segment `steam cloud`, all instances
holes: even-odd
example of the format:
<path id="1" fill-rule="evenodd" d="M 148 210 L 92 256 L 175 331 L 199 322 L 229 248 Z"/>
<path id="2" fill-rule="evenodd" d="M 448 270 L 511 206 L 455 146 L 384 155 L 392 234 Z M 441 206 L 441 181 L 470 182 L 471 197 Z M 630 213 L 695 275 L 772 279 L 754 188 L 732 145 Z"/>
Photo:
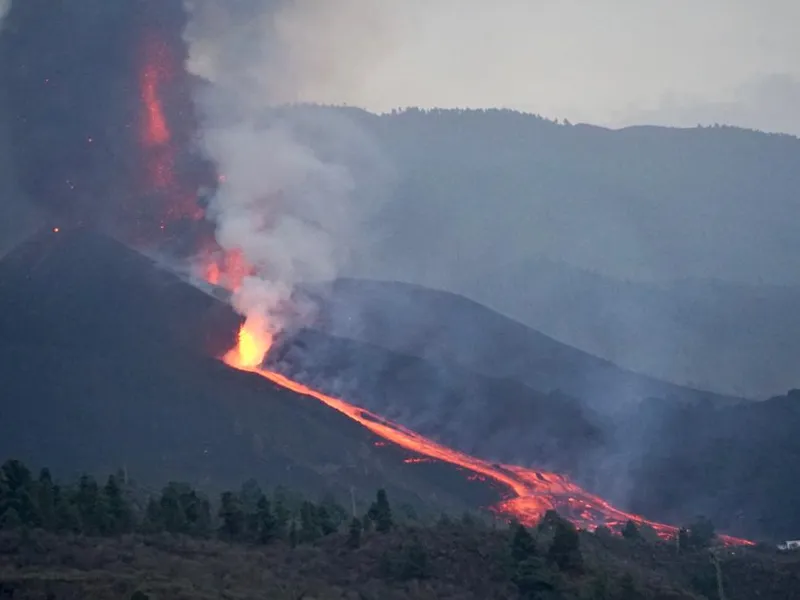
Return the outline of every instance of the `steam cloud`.
<path id="1" fill-rule="evenodd" d="M 298 316 L 296 302 L 290 314 L 285 307 L 297 283 L 331 281 L 365 239 L 364 224 L 376 206 L 392 173 L 375 144 L 347 117 L 332 110 L 281 109 L 279 105 L 299 98 L 303 81 L 307 81 L 294 50 L 302 28 L 297 4 L 290 2 L 257 2 L 245 0 L 226 4 L 206 1 L 187 2 L 190 18 L 186 33 L 189 52 L 188 70 L 210 82 L 195 95 L 201 119 L 201 147 L 217 167 L 221 182 L 207 214 L 215 222 L 217 243 L 226 251 L 240 250 L 255 272 L 233 296 L 235 310 L 266 325 L 272 334 Z"/>
<path id="2" fill-rule="evenodd" d="M 10 9 L 11 7 L 11 0 L 0 0 L 0 27 L 2 27 L 2 21 Z"/>

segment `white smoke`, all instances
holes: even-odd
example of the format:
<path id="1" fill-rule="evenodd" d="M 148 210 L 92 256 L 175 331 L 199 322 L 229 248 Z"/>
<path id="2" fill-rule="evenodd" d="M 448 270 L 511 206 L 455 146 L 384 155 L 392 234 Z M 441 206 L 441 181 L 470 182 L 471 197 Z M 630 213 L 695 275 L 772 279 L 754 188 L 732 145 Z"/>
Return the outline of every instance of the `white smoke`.
<path id="1" fill-rule="evenodd" d="M 217 225 L 217 242 L 226 250 L 240 250 L 258 274 L 247 279 L 232 301 L 239 313 L 268 322 L 273 333 L 287 324 L 289 297 L 297 283 L 333 280 L 355 250 L 364 244 L 367 219 L 378 203 L 391 173 L 376 146 L 349 117 L 334 109 L 278 108 L 278 104 L 297 98 L 299 80 L 308 81 L 308 75 L 295 72 L 297 31 L 287 38 L 287 21 L 296 9 L 295 3 L 242 0 L 225 4 L 207 1 L 188 2 L 191 18 L 186 33 L 190 53 L 189 70 L 210 82 L 195 96 L 202 118 L 201 146 L 220 172 L 220 187 L 209 208 L 209 216 Z"/>
<path id="2" fill-rule="evenodd" d="M 0 28 L 2 28 L 2 22 L 4 18 L 8 13 L 11 7 L 12 0 L 0 0 Z"/>

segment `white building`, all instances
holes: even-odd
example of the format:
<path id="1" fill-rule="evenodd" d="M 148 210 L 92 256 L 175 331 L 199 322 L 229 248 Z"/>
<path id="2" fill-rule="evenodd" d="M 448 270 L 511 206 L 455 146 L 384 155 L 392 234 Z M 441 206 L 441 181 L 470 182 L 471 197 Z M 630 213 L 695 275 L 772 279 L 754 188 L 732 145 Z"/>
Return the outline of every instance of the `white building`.
<path id="1" fill-rule="evenodd" d="M 791 540 L 782 543 L 778 545 L 778 549 L 786 551 L 796 550 L 800 550 L 800 540 Z"/>

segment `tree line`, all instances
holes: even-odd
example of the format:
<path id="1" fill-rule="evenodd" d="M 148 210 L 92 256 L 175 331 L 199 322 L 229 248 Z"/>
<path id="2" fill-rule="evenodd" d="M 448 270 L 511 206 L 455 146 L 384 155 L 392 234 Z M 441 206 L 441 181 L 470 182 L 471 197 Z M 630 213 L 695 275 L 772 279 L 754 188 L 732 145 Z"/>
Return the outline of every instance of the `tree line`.
<path id="1" fill-rule="evenodd" d="M 124 472 L 109 475 L 102 485 L 92 476 L 85 474 L 69 486 L 55 482 L 49 469 L 42 468 L 37 476 L 20 460 L 8 460 L 0 468 L 0 530 L 26 528 L 94 536 L 115 536 L 133 533 L 151 534 L 164 532 L 202 538 L 217 538 L 224 541 L 266 544 L 280 539 L 293 545 L 312 542 L 348 527 L 351 546 L 358 546 L 362 531 L 388 532 L 395 525 L 385 489 L 378 490 L 372 504 L 362 517 L 351 515 L 330 496 L 314 503 L 279 486 L 268 496 L 254 479 L 245 482 L 239 491 L 223 491 L 215 504 L 207 496 L 187 483 L 171 482 L 158 493 L 146 495 L 129 481 Z"/>
<path id="2" fill-rule="evenodd" d="M 268 495 L 253 479 L 245 482 L 238 491 L 223 491 L 215 502 L 189 484 L 171 482 L 158 493 L 145 494 L 128 480 L 124 472 L 109 475 L 101 486 L 92 475 L 83 475 L 70 485 L 56 484 L 48 468 L 41 469 L 37 476 L 20 460 L 8 460 L 0 468 L 0 530 L 44 530 L 56 533 L 111 537 L 135 533 L 144 535 L 166 533 L 233 543 L 264 545 L 281 542 L 292 547 L 338 534 L 344 546 L 354 550 L 360 548 L 364 533 L 387 534 L 398 527 L 386 491 L 378 490 L 372 503 L 362 515 L 350 514 L 332 498 L 312 502 L 283 488 L 278 488 Z M 557 593 L 566 580 L 584 578 L 586 570 L 579 532 L 574 525 L 553 511 L 549 511 L 534 529 L 512 521 L 508 530 L 508 544 L 505 559 L 509 577 L 524 598 L 538 598 Z M 400 581 L 423 580 L 433 576 L 428 550 L 412 529 L 408 529 L 408 540 L 400 552 L 385 552 L 379 568 L 384 578 Z M 681 553 L 710 547 L 715 537 L 713 525 L 704 518 L 681 530 L 676 543 Z M 607 597 L 609 588 L 627 598 L 637 598 L 636 582 L 628 576 L 611 583 L 591 575 L 597 598 Z M 617 538 L 633 547 L 647 543 L 654 533 L 629 521 Z M 491 526 L 467 514 L 457 521 L 443 514 L 436 526 L 443 530 L 457 528 L 475 530 Z M 611 531 L 602 527 L 593 532 L 596 538 L 612 537 Z"/>

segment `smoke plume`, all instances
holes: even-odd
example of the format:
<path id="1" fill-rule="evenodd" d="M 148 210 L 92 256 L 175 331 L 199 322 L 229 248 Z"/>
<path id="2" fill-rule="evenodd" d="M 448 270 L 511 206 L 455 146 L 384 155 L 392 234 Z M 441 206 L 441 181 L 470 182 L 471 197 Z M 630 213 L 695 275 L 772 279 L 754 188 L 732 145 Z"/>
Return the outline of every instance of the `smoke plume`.
<path id="1" fill-rule="evenodd" d="M 2 22 L 4 18 L 10 9 L 11 7 L 11 0 L 0 0 L 0 27 L 2 27 Z"/>
<path id="2" fill-rule="evenodd" d="M 10 3 L 0 0 L 0 12 L 7 12 L 0 35 L 0 88 L 8 115 L 5 127 L 9 148 L 9 167 L 26 198 L 61 227 L 90 226 L 113 232 L 132 245 L 159 245 L 199 214 L 196 191 L 199 183 L 213 180 L 202 163 L 188 152 L 195 126 L 189 90 L 193 84 L 182 68 L 186 52 L 182 35 L 185 24 L 185 12 L 181 0 L 89 0 L 74 2 L 67 0 L 28 0 Z"/>
<path id="3" fill-rule="evenodd" d="M 216 225 L 216 240 L 223 250 L 240 252 L 254 271 L 234 294 L 233 305 L 240 313 L 264 323 L 272 334 L 298 316 L 296 301 L 288 313 L 289 298 L 298 282 L 331 281 L 364 240 L 365 222 L 378 203 L 391 173 L 374 142 L 339 111 L 280 106 L 301 96 L 302 81 L 308 81 L 308 72 L 298 68 L 298 39 L 304 39 L 295 2 L 254 2 L 245 0 L 226 4 L 205 1 L 187 2 L 190 18 L 186 33 L 189 50 L 188 70 L 210 82 L 195 94 L 201 120 L 201 148 L 216 165 L 220 182 L 207 214 Z"/>

